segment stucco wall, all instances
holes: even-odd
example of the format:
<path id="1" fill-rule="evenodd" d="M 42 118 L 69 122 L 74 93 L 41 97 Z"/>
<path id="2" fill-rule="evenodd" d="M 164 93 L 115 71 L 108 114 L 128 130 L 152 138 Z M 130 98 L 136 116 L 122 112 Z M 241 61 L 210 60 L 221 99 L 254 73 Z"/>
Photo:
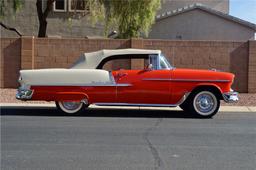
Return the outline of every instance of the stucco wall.
<path id="1" fill-rule="evenodd" d="M 251 29 L 229 20 L 224 19 L 220 17 L 198 9 L 194 9 L 194 10 L 182 13 L 172 17 L 168 17 L 163 19 L 158 20 L 152 27 L 152 30 L 149 35 L 149 38 L 158 39 L 177 39 L 181 38 L 183 40 L 228 40 L 235 41 L 240 40 L 245 41 L 249 39 L 254 38 L 254 31 Z"/>

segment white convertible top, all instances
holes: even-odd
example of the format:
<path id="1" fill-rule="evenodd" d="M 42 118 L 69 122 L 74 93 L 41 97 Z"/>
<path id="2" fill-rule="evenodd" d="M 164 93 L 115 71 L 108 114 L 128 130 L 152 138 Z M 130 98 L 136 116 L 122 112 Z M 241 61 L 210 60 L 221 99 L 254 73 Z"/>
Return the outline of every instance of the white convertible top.
<path id="1" fill-rule="evenodd" d="M 162 52 L 159 50 L 153 50 L 135 49 L 122 49 L 108 50 L 104 49 L 99 51 L 88 53 L 84 53 L 74 64 L 71 68 L 72 69 L 94 69 L 100 64 L 102 60 L 108 57 L 117 55 L 140 54 L 159 54 Z M 131 57 L 133 57 L 132 55 Z"/>

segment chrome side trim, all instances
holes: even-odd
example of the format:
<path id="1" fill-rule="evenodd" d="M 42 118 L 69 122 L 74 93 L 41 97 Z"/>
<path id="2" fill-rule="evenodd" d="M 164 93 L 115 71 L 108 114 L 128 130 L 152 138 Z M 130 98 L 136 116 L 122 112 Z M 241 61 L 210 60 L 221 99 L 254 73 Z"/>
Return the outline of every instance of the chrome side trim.
<path id="1" fill-rule="evenodd" d="M 204 79 L 206 80 L 202 79 L 171 79 L 171 81 L 187 82 L 230 82 L 230 80 L 216 80 Z"/>
<path id="2" fill-rule="evenodd" d="M 238 92 L 235 92 L 231 91 L 227 93 L 224 93 L 222 94 L 223 98 L 226 103 L 234 103 L 239 101 L 238 94 Z"/>
<path id="3" fill-rule="evenodd" d="M 131 85 L 133 84 L 129 84 L 127 83 L 128 84 L 122 83 L 124 84 L 120 83 L 117 83 L 116 86 L 121 87 L 133 86 Z"/>
<path id="4" fill-rule="evenodd" d="M 93 103 L 94 105 L 101 106 L 137 106 L 152 107 L 176 107 L 176 105 L 168 104 L 146 104 L 130 103 Z"/>
<path id="5" fill-rule="evenodd" d="M 136 106 L 151 107 L 174 107 L 178 106 L 184 102 L 187 98 L 189 96 L 190 92 L 187 93 L 186 92 L 176 104 L 152 104 L 136 103 L 93 103 L 94 105 L 101 106 Z"/>
<path id="6" fill-rule="evenodd" d="M 186 92 L 179 101 L 180 102 L 176 103 L 176 106 L 179 106 L 180 105 L 187 99 L 191 92 Z"/>
<path id="7" fill-rule="evenodd" d="M 171 79 L 167 78 L 145 78 L 141 80 L 145 81 L 171 81 Z"/>
<path id="8" fill-rule="evenodd" d="M 148 81 L 171 81 L 186 82 L 230 82 L 230 80 L 214 80 L 204 79 L 206 80 L 202 79 L 173 79 L 169 78 L 171 79 L 167 78 L 145 78 L 141 80 Z"/>
<path id="9" fill-rule="evenodd" d="M 44 84 L 46 85 L 41 84 L 43 85 L 30 85 L 33 86 L 49 86 L 47 87 L 51 86 L 55 87 L 53 86 L 76 86 L 91 87 L 110 87 L 115 86 L 113 87 L 118 86 L 123 86 L 121 87 L 128 86 L 132 86 L 132 84 L 124 83 L 118 83 L 116 84 L 101 84 L 103 85 L 97 84 L 98 85 L 94 84 L 96 85 L 86 84 L 73 84 L 67 85 L 69 84 L 65 85 L 61 84 L 49 85 Z"/>

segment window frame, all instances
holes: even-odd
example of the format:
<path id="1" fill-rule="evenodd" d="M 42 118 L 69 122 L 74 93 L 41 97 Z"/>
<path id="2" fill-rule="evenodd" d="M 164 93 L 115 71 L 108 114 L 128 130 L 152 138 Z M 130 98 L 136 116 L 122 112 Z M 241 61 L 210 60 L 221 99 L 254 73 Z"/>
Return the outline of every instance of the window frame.
<path id="1" fill-rule="evenodd" d="M 117 55 L 112 55 L 105 58 L 97 65 L 96 69 L 103 69 L 104 66 L 107 62 L 119 59 L 147 59 L 149 58 L 149 54 L 121 54 Z M 134 57 L 129 57 L 132 55 Z"/>
<path id="2" fill-rule="evenodd" d="M 56 9 L 56 0 L 53 4 L 53 11 L 56 12 L 67 12 L 67 1 L 69 0 L 63 0 L 64 2 L 64 9 L 63 10 L 59 9 Z"/>
<path id="3" fill-rule="evenodd" d="M 83 12 L 87 11 L 86 6 L 84 10 L 71 9 L 71 6 L 72 0 L 68 0 L 68 8 L 69 12 Z"/>

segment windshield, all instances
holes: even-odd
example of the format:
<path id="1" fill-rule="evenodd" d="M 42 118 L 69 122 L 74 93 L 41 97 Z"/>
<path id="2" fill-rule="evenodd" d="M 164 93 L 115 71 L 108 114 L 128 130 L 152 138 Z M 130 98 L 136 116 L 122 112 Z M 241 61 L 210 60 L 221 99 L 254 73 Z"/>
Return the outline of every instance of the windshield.
<path id="1" fill-rule="evenodd" d="M 160 69 L 171 69 L 172 67 L 170 64 L 164 56 L 162 53 L 159 58 L 159 65 Z"/>

